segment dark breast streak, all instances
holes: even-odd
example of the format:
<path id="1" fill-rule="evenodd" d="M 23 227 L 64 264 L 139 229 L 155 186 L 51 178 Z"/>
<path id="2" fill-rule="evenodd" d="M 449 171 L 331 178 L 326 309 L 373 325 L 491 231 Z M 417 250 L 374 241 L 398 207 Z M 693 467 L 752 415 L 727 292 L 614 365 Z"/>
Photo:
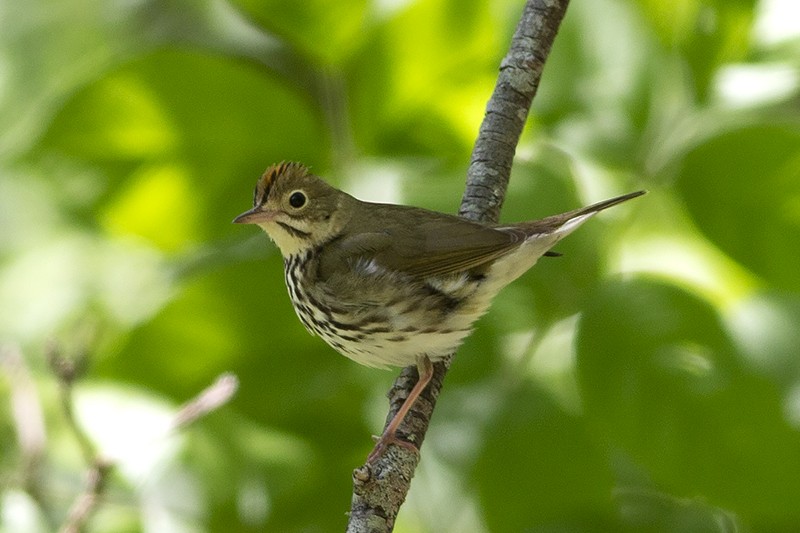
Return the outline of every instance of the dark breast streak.
<path id="1" fill-rule="evenodd" d="M 309 306 L 310 302 L 302 286 L 304 276 L 303 271 L 307 266 L 312 254 L 310 251 L 304 253 L 291 256 L 284 260 L 285 281 L 289 293 L 290 299 L 299 318 L 307 330 L 313 334 L 320 334 L 324 323 L 316 318 L 313 312 Z"/>
<path id="2" fill-rule="evenodd" d="M 419 280 L 401 273 L 377 270 L 368 274 L 355 270 L 341 274 L 346 278 L 325 281 L 315 280 L 319 267 L 319 249 L 311 249 L 284 259 L 285 279 L 291 301 L 298 317 L 308 331 L 319 336 L 341 354 L 372 366 L 412 364 L 414 360 L 413 356 L 404 355 L 412 348 L 422 353 L 431 348 L 430 335 L 442 334 L 463 337 L 469 332 L 472 319 L 450 321 L 462 313 L 462 307 L 481 283 L 483 276 L 467 274 L 436 279 Z M 341 287 L 347 285 L 346 294 L 338 295 L 329 293 L 335 287 Z M 399 359 L 393 359 L 395 352 Z"/>

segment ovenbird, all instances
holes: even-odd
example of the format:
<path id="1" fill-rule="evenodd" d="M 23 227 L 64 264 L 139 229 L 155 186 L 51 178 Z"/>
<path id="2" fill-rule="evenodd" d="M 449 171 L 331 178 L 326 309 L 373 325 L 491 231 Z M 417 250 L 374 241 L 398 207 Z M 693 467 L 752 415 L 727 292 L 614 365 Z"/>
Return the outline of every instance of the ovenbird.
<path id="1" fill-rule="evenodd" d="M 473 323 L 486 311 L 497 292 L 535 264 L 550 248 L 597 212 L 645 193 L 638 191 L 544 219 L 507 225 L 484 225 L 453 216 L 419 208 L 361 201 L 327 184 L 299 163 L 283 163 L 269 167 L 255 186 L 253 208 L 234 219 L 235 223 L 257 223 L 279 247 L 284 260 L 286 286 L 296 313 L 308 331 L 321 337 L 334 349 L 357 362 L 374 367 L 418 365 L 419 380 L 369 456 L 371 461 L 391 442 L 414 448 L 394 435 L 403 418 L 433 376 L 432 362 L 451 355 L 471 331 Z"/>

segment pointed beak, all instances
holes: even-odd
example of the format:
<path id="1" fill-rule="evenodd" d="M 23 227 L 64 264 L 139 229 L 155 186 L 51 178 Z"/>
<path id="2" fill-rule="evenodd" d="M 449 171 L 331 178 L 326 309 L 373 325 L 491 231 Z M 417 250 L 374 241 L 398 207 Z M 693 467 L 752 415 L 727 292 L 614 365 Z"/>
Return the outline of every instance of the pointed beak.
<path id="1" fill-rule="evenodd" d="M 256 224 L 268 221 L 273 218 L 272 212 L 263 210 L 260 206 L 254 208 L 239 215 L 231 223 L 240 224 Z"/>

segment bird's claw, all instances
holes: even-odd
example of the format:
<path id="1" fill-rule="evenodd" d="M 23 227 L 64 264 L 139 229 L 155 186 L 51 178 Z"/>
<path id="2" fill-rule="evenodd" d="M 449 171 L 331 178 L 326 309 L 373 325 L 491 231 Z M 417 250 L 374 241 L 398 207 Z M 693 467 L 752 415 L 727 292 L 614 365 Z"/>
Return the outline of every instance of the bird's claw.
<path id="1" fill-rule="evenodd" d="M 385 434 L 379 437 L 373 435 L 373 439 L 377 443 L 368 456 L 367 461 L 368 464 L 372 464 L 385 452 L 389 445 L 394 444 L 407 449 L 415 453 L 419 454 L 419 449 L 415 444 L 399 438 L 394 434 Z"/>

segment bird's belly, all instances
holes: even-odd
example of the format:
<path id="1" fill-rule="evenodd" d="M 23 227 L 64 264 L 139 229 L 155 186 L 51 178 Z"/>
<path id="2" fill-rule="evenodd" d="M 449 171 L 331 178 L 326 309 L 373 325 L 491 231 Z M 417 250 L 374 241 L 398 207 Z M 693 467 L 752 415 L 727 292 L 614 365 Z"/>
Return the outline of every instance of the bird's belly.
<path id="1" fill-rule="evenodd" d="M 356 341 L 352 341 L 334 333 L 319 334 L 326 342 L 343 355 L 363 365 L 373 367 L 406 366 L 413 365 L 419 356 L 426 355 L 433 361 L 440 360 L 455 351 L 469 333 L 470 329 L 465 330 L 437 331 L 392 332 L 368 334 Z"/>
<path id="2" fill-rule="evenodd" d="M 470 333 L 472 324 L 482 313 L 454 313 L 448 317 L 438 317 L 433 313 L 416 310 L 404 312 L 387 308 L 376 308 L 373 314 L 367 313 L 360 316 L 342 316 L 335 312 L 330 314 L 304 305 L 294 305 L 298 316 L 308 331 L 320 337 L 341 354 L 361 364 L 372 367 L 405 366 L 414 364 L 419 356 L 426 355 L 434 361 L 439 360 L 453 353 Z"/>
<path id="3" fill-rule="evenodd" d="M 429 284 L 424 287 L 401 284 L 391 284 L 392 290 L 387 294 L 384 285 L 376 291 L 367 283 L 355 294 L 343 299 L 339 290 L 316 285 L 313 291 L 298 294 L 297 288 L 289 288 L 294 308 L 301 321 L 310 332 L 319 336 L 338 352 L 361 364 L 373 367 L 406 366 L 415 364 L 418 357 L 425 355 L 435 361 L 452 354 L 472 330 L 472 324 L 488 308 L 488 299 L 480 297 L 476 294 L 480 281 L 452 279 Z"/>

